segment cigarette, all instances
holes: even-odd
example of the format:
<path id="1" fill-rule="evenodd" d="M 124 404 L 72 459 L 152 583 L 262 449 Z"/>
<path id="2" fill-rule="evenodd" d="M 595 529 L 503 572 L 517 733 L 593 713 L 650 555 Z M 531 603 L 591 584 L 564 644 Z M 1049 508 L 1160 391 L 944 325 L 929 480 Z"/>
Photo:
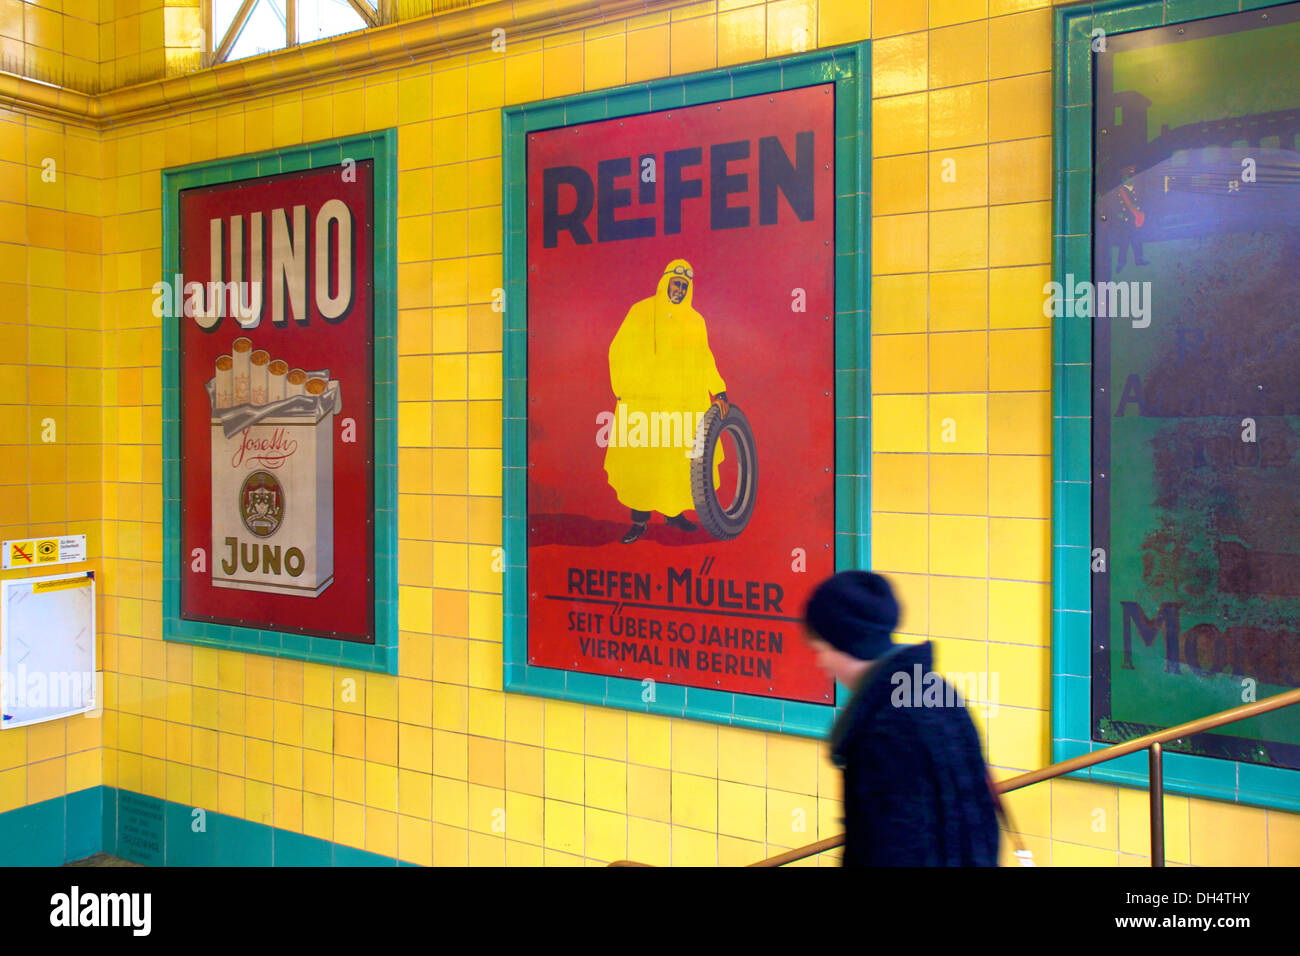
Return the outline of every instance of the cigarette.
<path id="1" fill-rule="evenodd" d="M 286 375 L 289 369 L 285 361 L 277 359 L 270 362 L 267 368 L 267 403 L 283 400 L 286 396 Z"/>
<path id="2" fill-rule="evenodd" d="M 309 379 L 305 384 L 304 389 L 305 393 L 309 395 L 316 396 L 321 395 L 325 390 L 327 386 L 327 380 L 317 377 Z"/>
<path id="3" fill-rule="evenodd" d="M 286 397 L 304 394 L 304 385 L 307 380 L 307 375 L 305 371 L 299 368 L 294 368 L 287 373 L 286 378 Z"/>
<path id="4" fill-rule="evenodd" d="M 265 350 L 255 350 L 250 357 L 250 400 L 253 405 L 258 406 L 265 405 L 267 401 L 268 385 L 268 366 L 270 362 L 269 353 Z"/>
<path id="5" fill-rule="evenodd" d="M 233 404 L 238 405 L 247 404 L 250 399 L 250 355 L 252 348 L 251 340 L 246 337 L 239 337 L 232 342 L 233 386 Z"/>
<path id="6" fill-rule="evenodd" d="M 223 409 L 231 407 L 234 403 L 233 398 L 232 368 L 233 364 L 231 356 L 223 354 L 216 359 L 215 389 L 214 404 L 216 409 Z"/>

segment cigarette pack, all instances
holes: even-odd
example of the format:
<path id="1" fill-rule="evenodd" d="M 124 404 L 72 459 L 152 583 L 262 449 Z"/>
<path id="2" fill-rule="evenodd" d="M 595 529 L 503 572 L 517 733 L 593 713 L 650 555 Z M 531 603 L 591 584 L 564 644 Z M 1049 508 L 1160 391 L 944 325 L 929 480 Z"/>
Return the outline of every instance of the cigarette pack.
<path id="1" fill-rule="evenodd" d="M 326 370 L 307 372 L 307 389 L 285 397 L 281 389 L 287 363 L 266 360 L 263 353 L 252 367 L 233 356 L 234 386 L 226 392 L 221 358 L 217 374 L 206 386 L 211 407 L 212 585 L 217 587 L 315 597 L 332 584 L 334 571 L 333 510 L 333 419 L 341 410 L 341 385 Z M 271 382 L 246 385 L 248 372 L 257 376 L 271 372 Z M 248 400 L 227 408 L 218 402 L 228 394 Z"/>

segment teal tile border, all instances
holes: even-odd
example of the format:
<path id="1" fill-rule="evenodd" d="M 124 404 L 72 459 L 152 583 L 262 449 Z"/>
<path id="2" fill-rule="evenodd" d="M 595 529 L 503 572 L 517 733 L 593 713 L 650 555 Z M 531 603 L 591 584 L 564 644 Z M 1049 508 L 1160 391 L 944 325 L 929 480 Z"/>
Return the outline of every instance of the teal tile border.
<path id="1" fill-rule="evenodd" d="M 57 866 L 101 852 L 103 845 L 103 787 L 94 787 L 0 813 L 0 866 Z"/>
<path id="2" fill-rule="evenodd" d="M 835 86 L 836 194 L 835 266 L 836 484 L 836 570 L 869 567 L 870 461 L 869 328 L 870 126 L 870 44 L 865 42 L 811 53 L 508 108 L 502 111 L 503 147 L 504 271 L 508 306 L 503 327 L 503 436 L 518 435 L 518 440 L 503 441 L 503 536 L 506 558 L 503 586 L 504 624 L 504 689 L 508 691 L 814 737 L 826 735 L 838 708 L 658 683 L 654 702 L 642 702 L 640 681 L 601 677 L 527 665 L 525 508 L 526 336 L 525 135 L 528 131 L 833 82 Z M 842 688 L 837 689 L 837 707 L 846 700 Z"/>
<path id="3" fill-rule="evenodd" d="M 195 832 L 196 810 L 191 806 L 103 785 L 101 789 L 106 833 L 112 837 L 103 844 L 103 850 L 136 862 L 146 862 L 121 842 L 115 823 L 121 816 L 117 806 L 124 800 L 152 805 L 158 812 L 160 820 L 158 831 L 160 866 L 276 867 L 387 866 L 407 865 L 398 860 L 340 844 L 209 810 L 203 810 L 203 830 Z"/>
<path id="4" fill-rule="evenodd" d="M 179 192 L 183 189 L 275 173 L 338 165 L 343 157 L 374 161 L 374 437 L 375 643 L 371 645 L 314 636 L 183 620 L 179 616 L 180 579 L 179 483 L 178 332 L 174 322 L 163 321 L 162 396 L 164 530 L 163 561 L 163 638 L 169 640 L 395 674 L 398 666 L 397 560 L 396 297 L 396 130 L 392 129 L 162 170 L 163 280 L 177 273 Z"/>
<path id="5" fill-rule="evenodd" d="M 1091 392 L 1091 328 L 1087 320 L 1056 319 L 1053 332 L 1053 376 L 1052 669 L 1053 673 L 1052 760 L 1060 761 L 1108 747 L 1090 739 L 1090 578 L 1088 538 L 1091 526 L 1090 483 L 1079 442 L 1090 442 L 1090 401 L 1078 401 L 1079 382 L 1085 382 Z M 1054 9 L 1053 279 L 1062 284 L 1069 273 L 1079 281 L 1091 281 L 1091 188 L 1081 209 L 1075 182 L 1092 174 L 1092 30 L 1099 28 L 1111 34 L 1281 5 L 1292 0 L 1109 0 Z M 1300 772 L 1202 756 L 1166 753 L 1165 788 L 1168 792 L 1300 812 Z M 1137 754 L 1075 773 L 1072 777 L 1147 788 L 1146 755 Z"/>
<path id="6" fill-rule="evenodd" d="M 203 831 L 194 832 L 195 811 L 193 807 L 108 786 L 97 786 L 0 814 L 0 866 L 58 866 L 104 852 L 149 865 L 182 866 L 301 866 L 338 867 L 414 865 L 393 858 L 208 810 L 204 811 Z M 157 856 L 133 851 L 118 839 L 119 802 L 126 799 L 157 812 Z"/>

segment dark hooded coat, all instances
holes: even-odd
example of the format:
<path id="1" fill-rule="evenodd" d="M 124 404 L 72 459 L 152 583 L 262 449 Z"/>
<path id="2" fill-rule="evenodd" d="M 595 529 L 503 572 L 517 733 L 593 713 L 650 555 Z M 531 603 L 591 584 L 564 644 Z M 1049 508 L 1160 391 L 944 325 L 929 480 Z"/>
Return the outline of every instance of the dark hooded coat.
<path id="1" fill-rule="evenodd" d="M 929 642 L 897 646 L 872 664 L 831 733 L 832 759 L 844 771 L 845 835 L 844 866 L 997 866 L 999 833 L 997 819 L 978 734 L 964 706 L 949 706 L 951 691 L 943 684 L 945 706 L 916 706 L 911 687 L 918 675 L 931 673 L 932 647 Z"/>

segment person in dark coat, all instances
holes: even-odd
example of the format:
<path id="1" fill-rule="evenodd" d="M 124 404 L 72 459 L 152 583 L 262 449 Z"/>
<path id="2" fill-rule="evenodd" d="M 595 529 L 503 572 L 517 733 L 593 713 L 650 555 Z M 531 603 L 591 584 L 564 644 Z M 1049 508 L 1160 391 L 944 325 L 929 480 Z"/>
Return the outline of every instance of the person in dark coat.
<path id="1" fill-rule="evenodd" d="M 891 636 L 899 618 L 899 607 L 889 584 L 882 576 L 860 570 L 837 574 L 818 586 L 806 605 L 805 620 L 818 665 L 852 690 L 851 698 L 830 733 L 832 760 L 843 770 L 845 822 L 844 866 L 997 866 L 999 834 L 995 805 L 978 735 L 959 695 L 932 667 L 932 644 L 894 645 Z"/>

